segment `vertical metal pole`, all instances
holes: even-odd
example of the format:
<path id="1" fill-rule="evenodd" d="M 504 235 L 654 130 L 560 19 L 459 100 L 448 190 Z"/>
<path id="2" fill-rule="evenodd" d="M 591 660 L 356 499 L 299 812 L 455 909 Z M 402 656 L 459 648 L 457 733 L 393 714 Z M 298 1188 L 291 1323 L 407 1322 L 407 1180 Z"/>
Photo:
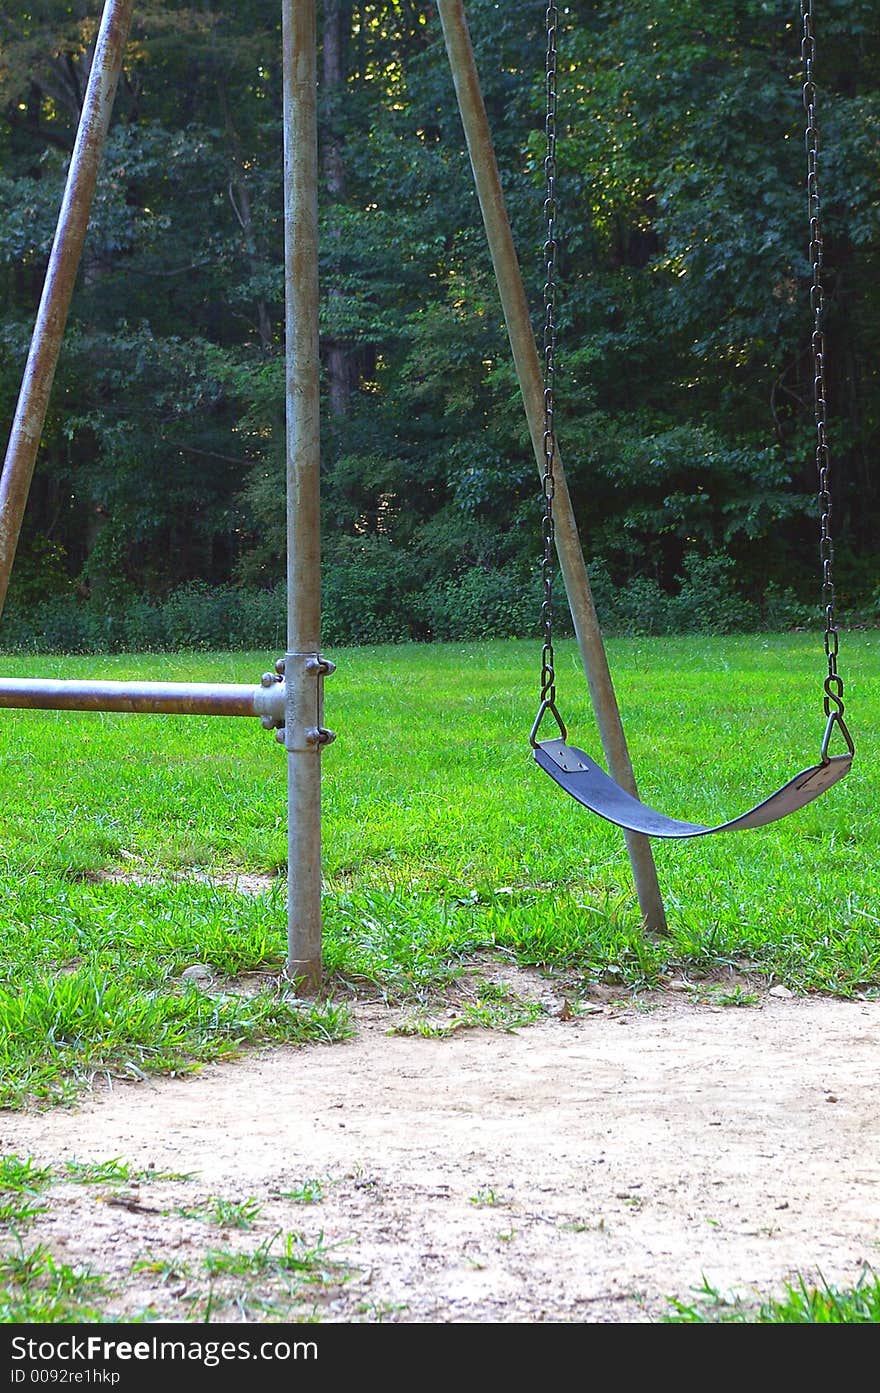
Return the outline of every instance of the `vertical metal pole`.
<path id="1" fill-rule="evenodd" d="M 317 990 L 321 979 L 321 748 L 320 675 L 316 672 L 320 643 L 320 443 L 319 396 L 316 0 L 282 0 L 286 337 L 287 505 L 287 652 L 285 669 L 288 697 L 285 736 L 288 759 L 288 975 L 301 981 L 304 990 Z"/>
<path id="2" fill-rule="evenodd" d="M 438 7 L 481 209 L 525 408 L 539 475 L 543 475 L 543 383 L 524 287 L 513 241 L 462 0 L 439 0 Z M 559 561 L 604 752 L 612 775 L 619 784 L 637 797 L 636 785 L 561 459 L 556 455 L 554 510 Z M 626 832 L 625 836 L 642 917 L 649 931 L 663 931 L 666 927 L 665 913 L 650 841 L 641 834 Z"/>
<path id="3" fill-rule="evenodd" d="M 135 0 L 106 0 L 98 36 L 32 340 L 0 480 L 0 611 L 2 615 L 61 345 L 82 252 L 105 139 L 109 124 Z"/>

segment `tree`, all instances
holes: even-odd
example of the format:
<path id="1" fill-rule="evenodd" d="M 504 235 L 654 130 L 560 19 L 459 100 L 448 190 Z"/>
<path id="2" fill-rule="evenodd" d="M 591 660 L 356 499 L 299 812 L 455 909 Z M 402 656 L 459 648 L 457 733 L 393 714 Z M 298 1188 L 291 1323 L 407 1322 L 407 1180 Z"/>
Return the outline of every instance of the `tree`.
<path id="1" fill-rule="evenodd" d="M 712 575 L 751 617 L 770 585 L 816 599 L 805 205 L 797 8 L 785 0 L 585 1 L 562 9 L 560 92 L 560 436 L 584 540 L 611 612 L 632 614 Z M 284 477 L 280 17 L 273 6 L 217 0 L 193 3 L 139 4 L 92 225 L 25 528 L 31 574 L 106 596 L 161 595 L 192 578 L 272 586 L 282 573 Z M 434 6 L 426 0 L 321 0 L 320 23 L 324 525 L 329 594 L 354 575 L 396 578 L 406 618 L 393 632 L 434 633 L 448 584 L 527 589 L 540 542 L 531 455 Z M 880 297 L 877 115 L 880 0 L 827 0 L 819 19 L 818 55 L 838 565 L 844 604 L 871 600 L 880 485 L 870 465 L 880 423 L 876 363 Z M 10 420 L 100 7 L 59 0 L 7 5 L 0 29 L 0 400 Z M 469 19 L 513 227 L 537 321 L 541 295 L 544 6 L 468 0 Z M 614 594 L 634 585 L 639 599 L 614 610 Z"/>

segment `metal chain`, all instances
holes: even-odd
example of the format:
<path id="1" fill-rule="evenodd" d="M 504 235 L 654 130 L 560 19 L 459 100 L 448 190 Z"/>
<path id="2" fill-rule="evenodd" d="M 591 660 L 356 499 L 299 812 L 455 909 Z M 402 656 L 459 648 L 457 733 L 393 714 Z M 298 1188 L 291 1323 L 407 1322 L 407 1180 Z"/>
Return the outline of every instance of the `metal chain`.
<path id="1" fill-rule="evenodd" d="M 836 618 L 836 597 L 833 573 L 834 547 L 831 529 L 832 501 L 830 490 L 830 451 L 828 441 L 824 338 L 823 241 L 820 222 L 820 199 L 818 181 L 819 134 L 816 112 L 816 90 L 814 78 L 815 43 L 812 0 L 801 0 L 802 28 L 803 101 L 806 115 L 805 143 L 806 147 L 809 232 L 809 258 L 812 270 L 810 300 L 813 322 L 811 338 L 818 489 L 818 507 L 820 522 L 820 557 L 825 628 L 824 645 L 828 666 L 824 685 L 824 712 L 828 722 L 822 753 L 826 759 L 829 738 L 836 723 L 851 746 L 851 740 L 844 724 L 844 683 L 838 672 L 839 635 Z"/>
<path id="2" fill-rule="evenodd" d="M 808 166 L 809 257 L 812 269 L 810 302 L 813 318 L 811 342 L 813 360 L 822 597 L 825 620 L 824 646 L 829 668 L 823 686 L 827 724 L 822 746 L 822 759 L 828 759 L 828 745 L 835 724 L 839 727 L 852 753 L 853 743 L 844 722 L 844 683 L 838 671 L 839 638 L 833 570 L 834 548 L 831 530 L 830 455 L 827 432 L 827 400 L 825 383 L 823 257 L 818 180 L 819 135 L 816 114 L 816 92 L 813 74 L 815 47 L 812 0 L 801 0 L 802 25 L 803 98 L 806 115 L 805 138 Z M 556 707 L 555 662 L 553 639 L 553 583 L 555 572 L 555 527 L 553 509 L 555 482 L 556 271 L 558 254 L 556 184 L 558 37 L 558 4 L 546 4 L 545 202 L 543 373 L 543 535 L 541 620 L 543 633 L 540 704 L 531 736 L 533 746 L 544 714 L 552 713 L 565 740 L 567 732 Z"/>
<path id="3" fill-rule="evenodd" d="M 546 8 L 545 131 L 546 140 L 544 165 L 545 185 L 544 215 L 546 230 L 544 249 L 543 406 L 544 410 L 542 491 L 543 503 L 542 535 L 543 549 L 541 568 L 543 595 L 541 614 L 543 637 L 541 665 L 540 706 L 531 737 L 534 746 L 542 718 L 548 711 L 553 715 L 565 740 L 566 731 L 556 707 L 555 660 L 553 641 L 553 586 L 555 571 L 555 526 L 553 508 L 555 489 L 554 461 L 556 448 L 555 420 L 556 326 L 556 276 L 558 249 L 557 230 L 556 181 L 558 37 L 558 4 L 548 3 Z"/>

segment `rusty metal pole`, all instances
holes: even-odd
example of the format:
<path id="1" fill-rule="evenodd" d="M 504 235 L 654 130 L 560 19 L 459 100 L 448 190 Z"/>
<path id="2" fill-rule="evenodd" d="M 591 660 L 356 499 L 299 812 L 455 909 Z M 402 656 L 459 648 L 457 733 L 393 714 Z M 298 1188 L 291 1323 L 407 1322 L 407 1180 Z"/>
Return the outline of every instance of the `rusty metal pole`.
<path id="1" fill-rule="evenodd" d="M 543 475 L 543 383 L 525 291 L 513 241 L 462 0 L 439 0 L 438 7 L 477 191 L 525 408 L 539 475 Z M 561 458 L 556 454 L 554 509 L 558 557 L 607 764 L 616 782 L 637 797 L 635 781 Z M 650 840 L 641 834 L 626 832 L 625 837 L 643 921 L 650 931 L 664 931 L 666 918 Z"/>
<path id="2" fill-rule="evenodd" d="M 322 969 L 321 872 L 321 749 L 331 736 L 323 727 L 323 678 L 330 668 L 320 656 L 320 429 L 319 412 L 317 66 L 316 0 L 282 0 L 286 342 L 287 486 L 287 652 L 285 660 L 287 712 L 284 736 L 288 757 L 288 974 L 310 992 L 319 989 Z"/>
<path id="3" fill-rule="evenodd" d="M 96 182 L 131 20 L 134 0 L 108 0 L 105 4 L 37 317 L 0 481 L 0 610 L 2 614 L 60 350 L 88 224 Z"/>

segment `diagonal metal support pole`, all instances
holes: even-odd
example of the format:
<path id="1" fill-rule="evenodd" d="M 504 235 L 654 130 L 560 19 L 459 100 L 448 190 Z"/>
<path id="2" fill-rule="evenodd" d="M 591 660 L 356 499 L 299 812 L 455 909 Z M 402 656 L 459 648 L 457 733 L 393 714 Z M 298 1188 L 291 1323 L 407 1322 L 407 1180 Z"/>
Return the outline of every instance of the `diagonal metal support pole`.
<path id="1" fill-rule="evenodd" d="M 438 0 L 438 7 L 464 131 L 539 473 L 543 476 L 543 382 L 523 282 L 513 240 L 462 0 Z M 616 782 L 637 798 L 635 780 L 561 459 L 555 458 L 555 494 L 556 544 L 570 608 L 606 760 Z M 626 842 L 644 925 L 653 932 L 666 929 L 665 912 L 650 841 L 645 835 L 626 832 Z"/>
<path id="2" fill-rule="evenodd" d="M 98 36 L 32 340 L 0 481 L 0 611 L 2 615 L 60 350 L 85 239 L 99 169 L 131 21 L 134 0 L 107 0 Z"/>

